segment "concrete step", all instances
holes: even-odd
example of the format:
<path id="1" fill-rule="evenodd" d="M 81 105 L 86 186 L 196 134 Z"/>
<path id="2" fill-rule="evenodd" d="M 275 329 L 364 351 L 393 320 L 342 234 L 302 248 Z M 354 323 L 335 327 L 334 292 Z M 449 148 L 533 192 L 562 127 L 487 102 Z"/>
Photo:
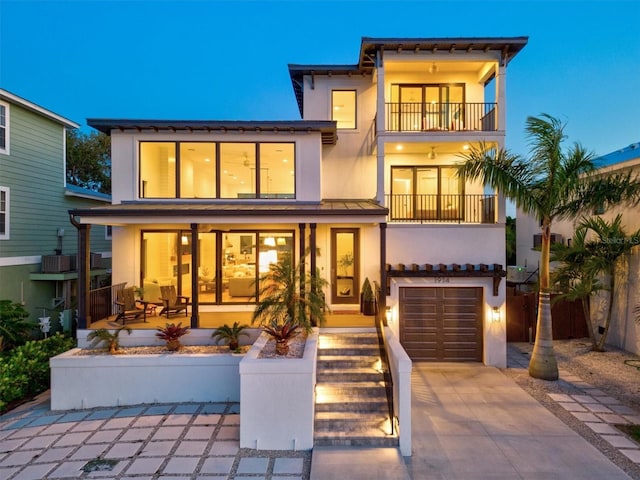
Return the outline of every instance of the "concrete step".
<path id="1" fill-rule="evenodd" d="M 371 356 L 378 357 L 380 353 L 378 345 L 348 345 L 346 344 L 342 346 L 336 346 L 318 349 L 318 354 L 325 356 Z"/>
<path id="2" fill-rule="evenodd" d="M 379 363 L 379 358 L 370 356 L 351 356 L 329 355 L 322 355 L 318 354 L 317 364 L 318 370 L 323 371 L 329 369 L 342 369 L 365 368 L 375 368 Z"/>
<path id="3" fill-rule="evenodd" d="M 368 446 L 375 447 L 397 447 L 399 444 L 398 437 L 394 435 L 386 435 L 375 432 L 368 434 L 365 432 L 355 433 L 351 432 L 345 433 L 337 432 L 333 433 L 329 432 L 319 432 L 314 438 L 314 446 L 355 446 L 364 447 Z"/>
<path id="4" fill-rule="evenodd" d="M 334 334 L 326 334 L 320 333 L 320 339 L 319 348 L 328 348 L 334 345 L 378 345 L 378 338 L 376 333 L 356 333 Z"/>
<path id="5" fill-rule="evenodd" d="M 330 396 L 322 397 L 316 401 L 315 412 L 341 412 L 364 413 L 369 413 L 378 412 L 383 414 L 388 413 L 388 405 L 386 396 L 367 397 L 363 396 L 350 396 L 348 397 L 339 395 L 337 396 Z"/>
<path id="6" fill-rule="evenodd" d="M 316 379 L 318 383 L 328 383 L 347 382 L 351 381 L 356 382 L 372 382 L 380 381 L 381 377 L 381 373 L 377 370 L 370 368 L 354 368 L 352 369 L 334 369 L 318 370 Z"/>
<path id="7" fill-rule="evenodd" d="M 363 397 L 370 398 L 378 396 L 382 397 L 386 396 L 385 384 L 381 381 L 375 381 L 371 382 L 334 382 L 317 384 L 316 389 L 316 393 L 323 396 L 348 397 Z"/>
<path id="8" fill-rule="evenodd" d="M 364 413 L 344 412 L 319 412 L 315 417 L 315 432 L 359 432 L 366 431 L 370 433 L 375 432 L 382 434 L 386 434 L 390 433 L 390 424 L 387 416 L 379 412 Z"/>

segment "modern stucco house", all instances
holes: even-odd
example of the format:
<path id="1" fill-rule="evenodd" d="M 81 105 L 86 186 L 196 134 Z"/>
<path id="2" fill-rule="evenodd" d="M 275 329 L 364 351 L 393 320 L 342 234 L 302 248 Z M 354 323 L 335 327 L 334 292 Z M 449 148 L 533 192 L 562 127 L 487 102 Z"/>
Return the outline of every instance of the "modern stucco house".
<path id="1" fill-rule="evenodd" d="M 22 303 L 30 313 L 32 321 L 44 314 L 50 315 L 65 309 L 69 311 L 75 308 L 75 298 L 77 294 L 77 273 L 75 269 L 75 255 L 77 251 L 77 236 L 68 216 L 68 209 L 103 205 L 109 203 L 111 197 L 67 184 L 65 174 L 66 130 L 78 128 L 78 124 L 8 91 L 0 89 L 0 299 Z M 95 228 L 91 239 L 93 251 L 106 261 L 104 265 L 93 265 L 108 267 L 111 254 L 111 243 L 105 227 Z M 95 284 L 98 277 L 107 273 L 106 268 L 94 268 L 89 275 Z"/>
<path id="2" fill-rule="evenodd" d="M 630 255 L 622 260 L 621 269 L 625 278 L 617 279 L 614 306 L 612 313 L 612 323 L 606 340 L 609 344 L 634 353 L 640 353 L 640 327 L 637 320 L 640 306 L 640 247 L 636 246 L 632 250 Z M 539 243 L 540 228 L 532 218 L 518 211 L 516 220 L 517 224 L 517 264 L 526 268 L 528 275 L 535 279 L 541 252 L 532 248 Z M 640 174 L 640 141 L 597 158 L 593 161 L 601 175 L 631 171 L 635 175 Z M 630 234 L 640 228 L 640 218 L 637 207 L 614 206 L 596 214 L 607 221 L 612 221 L 618 214 L 622 214 L 622 223 L 626 232 Z M 573 221 L 562 221 L 553 224 L 552 231 L 556 241 L 566 244 L 571 241 L 580 218 Z M 604 311 L 596 305 L 602 305 L 596 300 L 592 309 L 594 326 L 602 325 L 601 316 Z M 635 238 L 611 240 L 630 242 L 635 245 L 640 245 L 640 239 Z"/>
<path id="3" fill-rule="evenodd" d="M 382 285 L 381 310 L 413 360 L 481 361 L 490 365 L 505 366 L 505 199 L 478 183 L 463 183 L 456 177 L 454 166 L 469 144 L 481 141 L 503 148 L 505 142 L 507 65 L 527 43 L 527 38 L 362 38 L 357 64 L 348 65 L 288 65 L 302 121 L 215 121 L 111 119 L 93 118 L 87 123 L 112 137 L 113 205 L 72 210 L 83 244 L 80 264 L 87 264 L 91 247 L 86 233 L 102 225 L 113 225 L 113 282 L 144 286 L 145 299 L 154 299 L 161 284 L 173 285 L 191 300 L 191 326 L 198 328 L 202 312 L 245 311 L 254 309 L 257 278 L 288 251 L 300 262 L 307 248 L 311 254 L 304 260 L 312 271 L 318 268 L 331 285 L 324 294 L 333 310 L 358 311 L 361 285 L 365 277 Z M 87 289 L 81 294 L 80 327 L 91 327 Z"/>

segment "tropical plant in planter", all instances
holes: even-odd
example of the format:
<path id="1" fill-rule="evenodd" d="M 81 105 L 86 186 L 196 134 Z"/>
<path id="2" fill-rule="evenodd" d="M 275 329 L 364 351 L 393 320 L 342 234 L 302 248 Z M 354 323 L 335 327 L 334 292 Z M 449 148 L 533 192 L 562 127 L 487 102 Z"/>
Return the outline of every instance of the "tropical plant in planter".
<path id="1" fill-rule="evenodd" d="M 311 332 L 312 326 L 324 323 L 325 313 L 328 309 L 322 289 L 327 285 L 327 281 L 321 277 L 317 269 L 315 275 L 311 275 L 302 268 L 302 262 L 295 266 L 291 254 L 285 254 L 278 263 L 272 264 L 268 272 L 260 278 L 260 286 L 257 305 L 252 317 L 252 323 L 259 323 L 265 332 L 273 338 L 281 345 L 278 353 L 288 350 L 288 341 L 300 331 Z"/>
<path id="2" fill-rule="evenodd" d="M 223 341 L 223 343 L 227 344 L 231 351 L 236 351 L 239 347 L 239 338 L 241 335 L 248 336 L 250 335 L 244 331 L 249 325 L 241 325 L 237 322 L 234 322 L 233 327 L 226 324 L 216 329 L 212 334 L 212 338 Z"/>
<path id="3" fill-rule="evenodd" d="M 124 329 L 130 336 L 132 329 L 126 326 L 122 326 L 112 332 L 103 328 L 92 331 L 87 336 L 87 340 L 90 341 L 90 346 L 95 347 L 103 343 L 107 346 L 110 354 L 116 354 L 119 348 L 119 335 Z"/>
<path id="4" fill-rule="evenodd" d="M 182 327 L 181 322 L 176 325 L 175 323 L 168 323 L 163 327 L 158 327 L 157 330 L 156 337 L 162 340 L 165 340 L 167 349 L 171 351 L 176 351 L 181 348 L 180 337 L 189 333 L 189 326 Z"/>
<path id="5" fill-rule="evenodd" d="M 371 283 L 368 278 L 365 278 L 362 286 L 361 293 L 361 312 L 365 315 L 375 315 L 376 311 L 376 300 L 374 291 L 372 287 Z"/>
<path id="6" fill-rule="evenodd" d="M 281 322 L 274 318 L 270 324 L 264 324 L 262 327 L 265 332 L 274 339 L 276 343 L 275 348 L 276 354 L 284 356 L 288 354 L 290 348 L 289 341 L 300 333 L 301 326 L 290 319 L 286 319 Z"/>

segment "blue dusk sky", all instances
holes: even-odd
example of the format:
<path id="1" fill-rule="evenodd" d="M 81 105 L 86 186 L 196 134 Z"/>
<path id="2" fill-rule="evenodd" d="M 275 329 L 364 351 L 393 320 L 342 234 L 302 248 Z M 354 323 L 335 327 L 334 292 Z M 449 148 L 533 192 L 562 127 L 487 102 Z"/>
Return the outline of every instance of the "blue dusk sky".
<path id="1" fill-rule="evenodd" d="M 507 69 L 507 147 L 516 153 L 527 154 L 528 146 L 524 131 L 527 116 L 548 113 L 567 122 L 568 142 L 578 141 L 599 156 L 640 141 L 640 2 L 636 0 L 440 1 L 311 1 L 226 1 L 0 0 L 0 87 L 85 126 L 87 118 L 111 118 L 207 120 L 289 120 L 300 119 L 288 72 L 287 64 L 357 64 L 361 37 L 476 37 L 529 36 L 529 42 Z"/>

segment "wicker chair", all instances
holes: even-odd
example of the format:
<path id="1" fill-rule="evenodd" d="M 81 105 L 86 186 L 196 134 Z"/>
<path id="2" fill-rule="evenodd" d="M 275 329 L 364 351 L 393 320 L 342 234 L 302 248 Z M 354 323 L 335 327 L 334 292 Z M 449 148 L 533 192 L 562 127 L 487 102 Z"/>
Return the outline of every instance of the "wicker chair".
<path id="1" fill-rule="evenodd" d="M 187 310 L 189 302 L 189 297 L 180 295 L 177 295 L 175 286 L 172 285 L 168 286 L 160 286 L 161 294 L 161 299 L 163 303 L 163 307 L 159 315 L 165 314 L 169 319 L 169 315 L 173 313 L 177 314 L 184 310 L 186 318 L 188 311 Z"/>

